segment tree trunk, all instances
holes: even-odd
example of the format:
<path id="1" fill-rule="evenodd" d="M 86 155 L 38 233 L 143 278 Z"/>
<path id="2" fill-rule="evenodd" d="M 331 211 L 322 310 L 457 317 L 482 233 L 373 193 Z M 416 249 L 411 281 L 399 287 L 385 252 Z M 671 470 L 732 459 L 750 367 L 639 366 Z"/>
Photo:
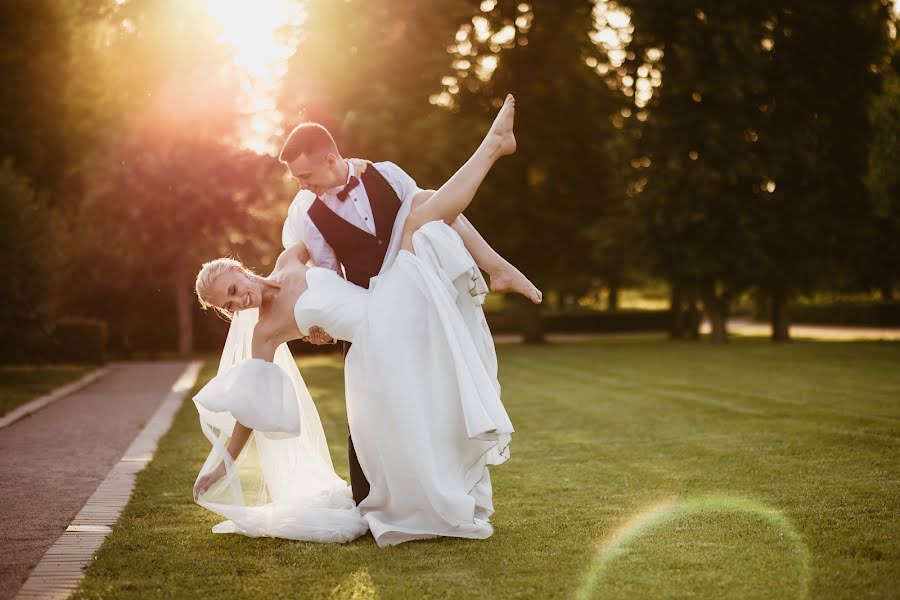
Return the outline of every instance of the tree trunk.
<path id="1" fill-rule="evenodd" d="M 772 342 L 786 342 L 790 341 L 790 323 L 788 309 L 788 294 L 782 290 L 774 292 L 771 299 L 772 304 L 771 309 L 771 328 L 772 332 L 771 337 Z"/>
<path id="2" fill-rule="evenodd" d="M 688 303 L 687 310 L 684 317 L 684 337 L 689 340 L 695 341 L 700 339 L 700 327 L 702 319 L 701 311 L 698 309 L 696 298 L 691 294 L 688 298 Z"/>
<path id="3" fill-rule="evenodd" d="M 188 283 L 189 279 L 185 277 L 186 270 L 180 264 L 175 270 L 173 281 L 173 288 L 178 328 L 178 355 L 184 358 L 190 357 L 193 352 L 193 324 L 192 297 Z"/>
<path id="4" fill-rule="evenodd" d="M 525 299 L 521 299 L 519 312 L 521 329 L 525 343 L 543 343 L 547 340 L 545 340 L 541 316 L 540 307 Z"/>
<path id="5" fill-rule="evenodd" d="M 727 342 L 727 328 L 728 304 L 726 296 L 719 296 L 713 289 L 710 292 L 704 295 L 704 303 L 707 314 L 710 320 L 711 328 L 710 341 L 714 344 L 723 344 Z"/>
<path id="6" fill-rule="evenodd" d="M 133 352 L 133 320 L 131 316 L 131 308 L 125 314 L 122 320 L 121 327 L 121 332 L 120 339 L 122 355 L 124 359 L 131 359 Z"/>
<path id="7" fill-rule="evenodd" d="M 609 283 L 609 290 L 607 302 L 607 311 L 616 311 L 619 306 L 620 283 L 618 278 L 614 278 Z"/>
<path id="8" fill-rule="evenodd" d="M 684 336 L 685 314 L 683 310 L 683 294 L 682 285 L 672 281 L 670 293 L 670 309 L 671 315 L 670 319 L 669 334 L 669 339 L 682 339 Z"/>

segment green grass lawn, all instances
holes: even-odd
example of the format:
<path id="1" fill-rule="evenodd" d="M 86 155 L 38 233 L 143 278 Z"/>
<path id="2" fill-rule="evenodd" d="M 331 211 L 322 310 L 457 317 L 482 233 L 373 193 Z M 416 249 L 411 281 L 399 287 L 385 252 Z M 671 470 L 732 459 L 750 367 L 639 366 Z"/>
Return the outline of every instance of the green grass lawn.
<path id="1" fill-rule="evenodd" d="M 21 405 L 66 384 L 78 379 L 94 368 L 83 366 L 63 366 L 42 367 L 28 366 L 6 366 L 0 367 L 0 417 Z"/>
<path id="2" fill-rule="evenodd" d="M 516 428 L 510 462 L 492 470 L 496 508 L 494 537 L 483 541 L 439 539 L 379 549 L 369 535 L 343 546 L 211 534 L 217 517 L 191 502 L 191 487 L 209 449 L 188 399 L 153 461 L 139 477 L 134 497 L 90 568 L 78 598 L 202 597 L 207 598 L 831 598 L 896 598 L 900 589 L 900 343 L 799 343 L 775 346 L 761 340 L 739 340 L 723 348 L 644 338 L 530 347 L 513 345 L 499 347 L 505 404 Z M 340 359 L 322 356 L 298 360 L 318 404 L 338 472 L 346 478 L 346 428 Z M 214 368 L 208 364 L 200 379 L 211 377 Z"/>

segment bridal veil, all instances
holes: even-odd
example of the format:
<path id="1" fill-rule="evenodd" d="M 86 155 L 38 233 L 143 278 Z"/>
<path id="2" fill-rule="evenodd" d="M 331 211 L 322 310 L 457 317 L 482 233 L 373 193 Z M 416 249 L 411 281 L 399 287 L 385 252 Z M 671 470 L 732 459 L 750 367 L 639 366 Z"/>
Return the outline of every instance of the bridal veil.
<path id="1" fill-rule="evenodd" d="M 216 376 L 194 398 L 202 430 L 212 447 L 197 479 L 212 471 L 223 459 L 227 474 L 199 497 L 198 504 L 227 519 L 212 528 L 215 533 L 238 533 L 253 537 L 266 536 L 309 541 L 343 543 L 367 532 L 367 523 L 359 514 L 348 486 L 334 471 L 321 422 L 313 400 L 286 344 L 277 349 L 273 363 L 251 358 L 252 331 L 258 319 L 258 308 L 236 313 L 230 328 Z M 255 430 L 235 461 L 226 451 L 235 423 L 235 414 L 241 417 L 241 422 Z"/>

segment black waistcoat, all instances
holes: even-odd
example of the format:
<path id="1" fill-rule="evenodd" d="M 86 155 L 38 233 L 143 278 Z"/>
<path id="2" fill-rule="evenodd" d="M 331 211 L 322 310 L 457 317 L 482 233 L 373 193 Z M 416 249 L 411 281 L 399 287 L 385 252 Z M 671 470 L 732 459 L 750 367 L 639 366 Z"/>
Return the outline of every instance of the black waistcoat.
<path id="1" fill-rule="evenodd" d="M 368 289 L 370 278 L 378 274 L 384 259 L 391 236 L 393 226 L 401 201 L 389 183 L 373 166 L 369 165 L 361 178 L 369 200 L 373 215 L 376 234 L 372 234 L 351 224 L 335 213 L 318 198 L 313 202 L 308 211 L 310 219 L 334 251 L 339 261 L 344 267 L 348 281 Z"/>

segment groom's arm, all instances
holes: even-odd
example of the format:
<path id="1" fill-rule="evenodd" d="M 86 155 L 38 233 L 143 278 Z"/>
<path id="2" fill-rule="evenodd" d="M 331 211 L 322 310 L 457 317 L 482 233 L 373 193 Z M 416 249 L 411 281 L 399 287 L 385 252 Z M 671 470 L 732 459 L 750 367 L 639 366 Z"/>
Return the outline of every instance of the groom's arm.
<path id="1" fill-rule="evenodd" d="M 339 271 L 340 264 L 334 251 L 309 218 L 308 209 L 316 198 L 311 192 L 301 190 L 297 194 L 289 207 L 282 231 L 282 245 L 286 250 L 302 242 L 307 249 L 308 256 L 302 261 L 311 266 L 317 266 Z"/>

